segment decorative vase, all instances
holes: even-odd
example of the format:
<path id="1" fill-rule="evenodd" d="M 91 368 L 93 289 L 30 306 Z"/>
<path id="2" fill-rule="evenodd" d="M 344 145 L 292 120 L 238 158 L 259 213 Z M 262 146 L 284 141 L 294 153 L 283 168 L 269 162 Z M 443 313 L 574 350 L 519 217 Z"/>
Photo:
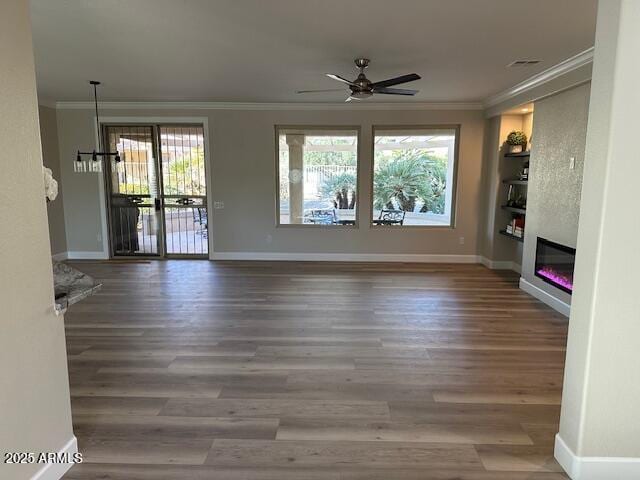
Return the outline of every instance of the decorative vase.
<path id="1" fill-rule="evenodd" d="M 523 152 L 523 147 L 520 143 L 520 145 L 510 145 L 509 148 L 509 152 L 512 153 L 519 153 Z"/>

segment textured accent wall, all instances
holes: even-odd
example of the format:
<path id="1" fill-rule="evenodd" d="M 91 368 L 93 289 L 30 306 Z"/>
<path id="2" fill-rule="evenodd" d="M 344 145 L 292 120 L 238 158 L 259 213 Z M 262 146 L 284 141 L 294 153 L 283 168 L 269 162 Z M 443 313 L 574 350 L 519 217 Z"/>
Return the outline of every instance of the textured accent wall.
<path id="1" fill-rule="evenodd" d="M 524 279 L 564 302 L 569 303 L 571 296 L 545 283 L 534 276 L 536 241 L 538 236 L 575 248 L 577 236 L 580 211 L 580 196 L 582 184 L 590 90 L 590 84 L 586 84 L 536 102 L 533 124 L 532 144 L 522 273 Z M 575 157 L 575 169 L 570 169 L 570 157 Z"/>

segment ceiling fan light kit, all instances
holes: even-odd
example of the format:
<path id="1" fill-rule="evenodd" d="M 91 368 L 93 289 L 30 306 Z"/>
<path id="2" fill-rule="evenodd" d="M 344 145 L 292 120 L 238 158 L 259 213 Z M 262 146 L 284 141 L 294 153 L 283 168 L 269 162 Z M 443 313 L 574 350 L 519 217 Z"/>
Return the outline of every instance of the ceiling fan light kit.
<path id="1" fill-rule="evenodd" d="M 422 77 L 414 73 L 400 76 L 377 82 L 371 82 L 365 75 L 364 70 L 369 66 L 370 60 L 365 58 L 358 58 L 353 61 L 360 71 L 356 79 L 352 81 L 340 76 L 336 74 L 326 74 L 328 77 L 347 85 L 350 91 L 349 95 L 346 101 L 359 100 L 365 99 L 371 97 L 375 94 L 413 96 L 418 93 L 418 90 L 402 89 L 390 87 L 418 80 Z M 297 92 L 298 94 L 337 91 L 333 89 L 326 90 L 301 90 Z"/>

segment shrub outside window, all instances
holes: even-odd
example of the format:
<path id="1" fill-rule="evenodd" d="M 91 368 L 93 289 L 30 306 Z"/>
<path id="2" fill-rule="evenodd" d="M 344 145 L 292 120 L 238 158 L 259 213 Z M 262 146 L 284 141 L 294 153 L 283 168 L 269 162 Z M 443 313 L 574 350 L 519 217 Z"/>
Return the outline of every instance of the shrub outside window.
<path id="1" fill-rule="evenodd" d="M 356 225 L 357 218 L 358 152 L 358 129 L 353 127 L 342 128 L 338 127 L 325 128 L 313 127 L 308 128 L 286 127 L 277 127 L 277 170 L 278 174 L 277 215 L 277 225 L 302 225 L 340 227 Z"/>
<path id="2" fill-rule="evenodd" d="M 372 222 L 373 226 L 440 226 L 449 227 L 453 224 L 458 127 L 436 128 L 418 128 L 398 129 L 386 128 L 374 128 L 374 162 L 373 175 Z"/>

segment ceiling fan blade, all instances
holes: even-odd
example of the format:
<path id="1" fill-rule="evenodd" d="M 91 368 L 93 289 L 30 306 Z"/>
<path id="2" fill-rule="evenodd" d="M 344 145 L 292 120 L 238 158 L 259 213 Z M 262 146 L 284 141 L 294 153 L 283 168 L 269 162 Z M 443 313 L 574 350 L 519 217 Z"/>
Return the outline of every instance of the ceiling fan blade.
<path id="1" fill-rule="evenodd" d="M 418 90 L 403 89 L 391 88 L 375 88 L 372 93 L 379 94 L 404 95 L 408 96 L 412 96 L 418 93 Z"/>
<path id="2" fill-rule="evenodd" d="M 331 92 L 340 92 L 344 91 L 344 87 L 339 89 L 329 89 L 309 90 L 299 90 L 295 92 L 298 94 L 314 93 Z"/>
<path id="3" fill-rule="evenodd" d="M 351 81 L 346 79 L 338 75 L 332 74 L 325 74 L 329 77 L 333 79 L 349 85 L 356 85 Z"/>
<path id="4" fill-rule="evenodd" d="M 421 79 L 419 75 L 413 73 L 393 78 L 382 81 L 376 82 L 371 84 L 371 87 L 375 89 L 382 87 L 387 87 L 401 84 Z"/>

